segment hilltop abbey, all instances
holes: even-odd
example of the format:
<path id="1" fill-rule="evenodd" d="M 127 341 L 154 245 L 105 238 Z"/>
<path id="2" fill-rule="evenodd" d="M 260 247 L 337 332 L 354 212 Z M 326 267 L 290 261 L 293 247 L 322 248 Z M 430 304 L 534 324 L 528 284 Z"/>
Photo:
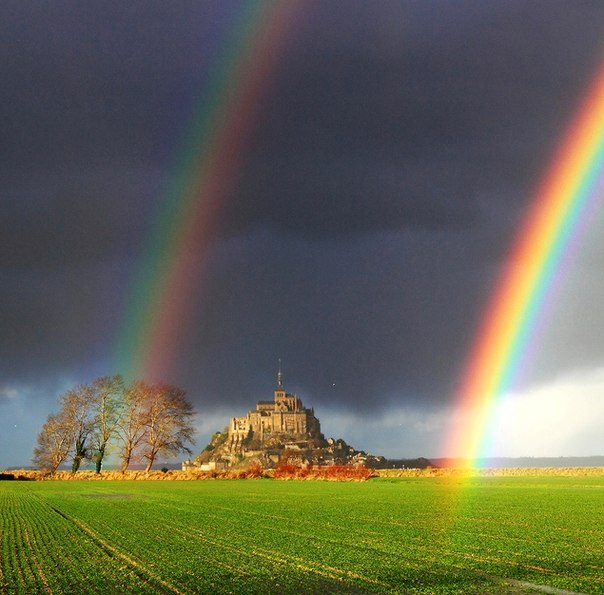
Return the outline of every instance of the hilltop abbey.
<path id="1" fill-rule="evenodd" d="M 283 379 L 280 365 L 277 377 L 277 385 L 274 391 L 274 399 L 270 401 L 258 401 L 255 410 L 251 410 L 244 416 L 231 418 L 228 430 L 228 444 L 232 452 L 240 452 L 244 444 L 251 440 L 258 440 L 261 445 L 276 434 L 283 434 L 311 438 L 322 439 L 320 423 L 314 414 L 314 409 L 305 408 L 301 400 L 298 396 L 286 392 L 283 386 Z"/>
<path id="2" fill-rule="evenodd" d="M 193 461 L 189 460 L 183 462 L 182 470 L 195 470 L 210 471 L 248 465 L 252 461 L 258 461 L 265 467 L 274 466 L 283 461 L 300 465 L 310 464 L 317 465 L 346 464 L 382 464 L 385 459 L 371 455 L 353 448 L 342 439 L 324 438 L 319 421 L 315 416 L 313 408 L 306 408 L 298 396 L 288 393 L 284 388 L 280 362 L 272 401 L 257 401 L 255 409 L 249 410 L 245 416 L 230 418 L 228 426 L 221 432 L 216 432 L 207 446 Z"/>

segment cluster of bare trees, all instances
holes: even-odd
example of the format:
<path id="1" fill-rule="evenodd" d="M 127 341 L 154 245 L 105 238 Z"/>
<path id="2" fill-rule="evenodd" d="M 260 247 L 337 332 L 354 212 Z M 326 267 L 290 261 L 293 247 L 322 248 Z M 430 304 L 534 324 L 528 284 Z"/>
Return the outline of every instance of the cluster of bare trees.
<path id="1" fill-rule="evenodd" d="M 73 473 L 77 471 L 84 461 L 93 461 L 97 473 L 101 472 L 104 459 L 110 450 L 117 450 L 120 458 L 122 471 L 126 471 L 131 463 L 145 461 L 148 472 L 159 455 L 175 455 L 181 452 L 192 453 L 186 443 L 194 443 L 193 437 L 195 430 L 192 424 L 194 411 L 183 390 L 173 386 L 161 384 L 149 384 L 139 381 L 127 385 L 120 375 L 97 378 L 93 383 L 80 385 L 59 397 L 60 411 L 49 415 L 39 434 L 34 452 L 33 462 L 38 468 L 54 472 L 67 460 L 71 460 Z"/>

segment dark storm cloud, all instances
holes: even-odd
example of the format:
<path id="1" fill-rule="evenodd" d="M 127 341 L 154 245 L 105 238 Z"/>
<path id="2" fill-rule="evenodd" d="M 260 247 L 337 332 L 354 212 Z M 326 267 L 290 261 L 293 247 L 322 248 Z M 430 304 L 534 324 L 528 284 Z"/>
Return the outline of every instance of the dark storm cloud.
<path id="1" fill-rule="evenodd" d="M 166 184 L 192 113 L 209 78 L 208 73 L 237 14 L 237 5 L 226 2 L 218 6 L 134 2 L 130 3 L 61 1 L 53 3 L 4 3 L 0 9 L 0 34 L 4 41 L 0 93 L 3 126 L 0 147 L 0 176 L 4 193 L 0 213 L 6 225 L 0 241 L 0 263 L 5 266 L 63 267 L 71 262 L 96 261 L 128 254 L 139 241 Z"/>
<path id="2" fill-rule="evenodd" d="M 305 240 L 265 232 L 223 244 L 211 263 L 212 276 L 206 277 L 192 337 L 192 347 L 182 361 L 183 374 L 203 376 L 207 392 L 204 398 L 216 398 L 223 393 L 243 408 L 250 398 L 263 398 L 272 387 L 277 357 L 284 358 L 287 386 L 309 397 L 315 405 L 333 405 L 376 411 L 402 398 L 413 403 L 437 401 L 452 389 L 451 380 L 469 342 L 468 319 L 479 306 L 481 278 L 466 270 L 468 263 L 458 257 L 469 252 L 462 233 L 454 237 L 442 232 L 428 231 L 413 237 L 388 232 L 354 239 Z M 431 361 L 430 375 L 425 374 L 425 361 Z"/>
<path id="3" fill-rule="evenodd" d="M 576 93 L 585 85 L 601 54 L 593 49 L 602 8 L 590 3 L 571 15 L 564 4 L 488 3 L 407 4 L 406 9 L 385 3 L 380 11 L 367 4 L 348 5 L 346 16 L 331 4 L 323 4 L 301 46 L 291 50 L 283 63 L 259 133 L 232 215 L 232 224 L 248 225 L 263 222 L 311 236 L 382 229 L 399 229 L 419 227 L 478 226 L 482 224 L 477 198 L 486 193 L 504 194 L 512 225 L 550 155 L 551 148 L 575 103 Z"/>
<path id="4" fill-rule="evenodd" d="M 103 262 L 123 255 L 137 246 L 143 236 L 143 227 L 148 222 L 155 194 L 154 189 L 160 182 L 159 172 L 125 169 L 121 166 L 83 169 L 76 165 L 68 174 L 35 170 L 24 179 L 7 182 L 4 188 L 5 198 L 0 205 L 0 216 L 5 227 L 0 238 L 0 265 L 7 270 L 15 270 L 19 268 L 41 270 L 64 269 L 68 266 Z"/>
<path id="5" fill-rule="evenodd" d="M 513 216 L 549 155 L 548 151 L 572 105 L 575 91 L 583 86 L 595 65 L 594 39 L 601 10 L 597 3 L 582 3 L 575 11 L 560 3 L 386 3 L 378 9 L 356 1 L 345 8 L 327 2 L 304 10 L 274 75 L 227 217 L 226 231 L 268 225 L 318 238 L 373 230 L 481 225 L 478 196 L 495 191 L 504 195 Z M 77 200 L 93 203 L 77 227 L 108 246 L 114 229 L 118 239 L 133 221 L 127 210 L 153 197 L 141 180 L 167 165 L 189 121 L 174 114 L 190 112 L 209 77 L 208 66 L 215 57 L 235 11 L 200 6 L 63 2 L 55 5 L 4 6 L 3 35 L 8 47 L 2 69 L 10 82 L 1 89 L 6 124 L 1 151 L 12 203 L 22 203 L 23 193 L 9 188 L 26 180 L 36 201 L 41 194 L 48 210 L 58 205 L 52 219 L 69 231 L 77 220 Z M 141 179 L 135 187 L 104 174 L 109 169 L 138 172 Z M 76 247 L 82 238 L 74 231 L 63 240 Z M 31 217 L 32 231 L 38 232 L 36 216 Z"/>
<path id="6" fill-rule="evenodd" d="M 4 42 L 2 73 L 11 83 L 2 86 L 3 111 L 6 117 L 8 143 L 3 143 L 3 154 L 15 161 L 23 159 L 26 165 L 34 159 L 39 167 L 49 163 L 53 170 L 60 164 L 69 171 L 71 164 L 124 161 L 131 165 L 162 156 L 160 142 L 171 140 L 164 127 L 182 126 L 183 122 L 173 116 L 174 111 L 191 109 L 191 104 L 217 51 L 216 42 L 233 19 L 233 10 L 174 3 L 144 2 L 84 2 L 60 1 L 52 3 L 3 3 L 1 29 Z"/>
<path id="7" fill-rule="evenodd" d="M 180 356 L 173 381 L 183 383 L 198 407 L 210 409 L 226 404 L 244 408 L 271 391 L 277 357 L 283 357 L 288 387 L 316 404 L 357 412 L 401 403 L 433 407 L 449 398 L 503 255 L 583 89 L 604 56 L 604 4 L 598 1 L 351 2 L 303 2 L 266 89 L 209 253 L 194 318 L 187 319 L 187 348 Z M 0 9 L 1 64 L 0 233 L 0 403 L 17 411 L 21 393 L 51 409 L 59 386 L 114 371 L 106 368 L 153 220 L 180 157 L 186 135 L 216 73 L 212 70 L 245 3 L 83 2 L 59 1 L 51 3 L 2 2 Z M 542 356 L 542 378 L 567 362 L 597 362 L 600 355 L 594 323 L 581 347 L 569 355 L 566 341 L 552 330 L 555 346 Z M 578 332 L 570 313 L 562 313 L 561 335 Z M 599 289 L 582 280 L 576 284 L 599 296 Z"/>

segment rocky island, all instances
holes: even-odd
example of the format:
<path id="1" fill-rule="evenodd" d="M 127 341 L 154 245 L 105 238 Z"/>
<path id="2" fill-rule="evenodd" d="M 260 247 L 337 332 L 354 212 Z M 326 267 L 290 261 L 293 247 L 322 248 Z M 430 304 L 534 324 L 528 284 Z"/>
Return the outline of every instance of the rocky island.
<path id="1" fill-rule="evenodd" d="M 231 418 L 227 427 L 213 435 L 211 441 L 195 459 L 183 462 L 183 470 L 220 470 L 260 462 L 266 469 L 284 462 L 296 465 L 334 465 L 363 464 L 369 467 L 382 467 L 385 463 L 385 459 L 354 448 L 341 439 L 325 438 L 321 431 L 320 421 L 315 415 L 314 408 L 305 407 L 300 397 L 289 393 L 284 389 L 282 372 L 279 366 L 276 386 L 272 400 L 258 401 L 255 409 L 249 410 L 245 416 Z"/>

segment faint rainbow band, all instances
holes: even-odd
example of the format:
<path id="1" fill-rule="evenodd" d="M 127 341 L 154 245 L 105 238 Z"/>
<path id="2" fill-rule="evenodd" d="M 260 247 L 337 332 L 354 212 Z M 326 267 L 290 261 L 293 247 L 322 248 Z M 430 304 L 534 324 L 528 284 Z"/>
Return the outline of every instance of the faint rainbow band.
<path id="1" fill-rule="evenodd" d="M 186 334 L 185 324 L 196 304 L 196 289 L 203 275 L 204 259 L 238 170 L 245 157 L 245 149 L 270 83 L 271 75 L 280 59 L 285 39 L 301 6 L 297 0 L 251 0 L 241 4 L 241 10 L 214 68 L 214 75 L 205 91 L 182 151 L 182 155 L 148 237 L 141 265 L 128 302 L 112 357 L 112 368 L 128 378 L 159 379 L 170 382 L 173 365 Z"/>

